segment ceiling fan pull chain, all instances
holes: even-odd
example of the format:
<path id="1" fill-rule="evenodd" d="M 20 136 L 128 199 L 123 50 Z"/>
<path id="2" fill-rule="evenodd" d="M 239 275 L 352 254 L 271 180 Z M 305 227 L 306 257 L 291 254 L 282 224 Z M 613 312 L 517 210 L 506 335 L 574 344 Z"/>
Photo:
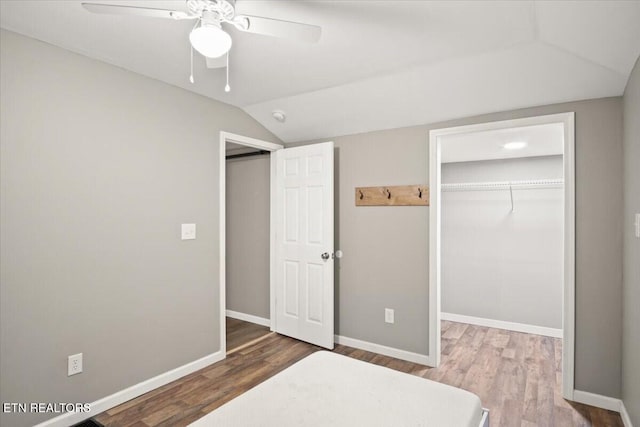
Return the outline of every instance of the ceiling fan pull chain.
<path id="1" fill-rule="evenodd" d="M 193 48 L 191 45 L 190 52 L 190 75 L 189 79 L 192 84 L 194 83 L 193 68 Z"/>
<path id="2" fill-rule="evenodd" d="M 190 75 L 189 79 L 192 84 L 194 83 L 193 68 L 193 59 L 194 49 L 192 44 L 190 42 Z M 199 18 L 194 25 L 194 26 L 191 31 L 197 27 L 200 22 Z"/>
<path id="3" fill-rule="evenodd" d="M 230 92 L 229 77 L 229 51 L 227 51 L 226 58 L 226 81 L 225 92 Z"/>

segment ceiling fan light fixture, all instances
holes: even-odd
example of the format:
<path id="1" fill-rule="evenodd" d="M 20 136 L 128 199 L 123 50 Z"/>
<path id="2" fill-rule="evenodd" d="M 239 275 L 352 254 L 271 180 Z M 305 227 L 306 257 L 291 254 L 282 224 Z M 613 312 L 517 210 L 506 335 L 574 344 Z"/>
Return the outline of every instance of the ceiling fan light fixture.
<path id="1" fill-rule="evenodd" d="M 213 58 L 217 58 L 223 55 L 229 51 L 232 44 L 232 40 L 228 33 L 222 30 L 218 23 L 206 22 L 202 22 L 200 26 L 192 30 L 189 36 L 190 41 L 193 48 L 205 57 Z"/>

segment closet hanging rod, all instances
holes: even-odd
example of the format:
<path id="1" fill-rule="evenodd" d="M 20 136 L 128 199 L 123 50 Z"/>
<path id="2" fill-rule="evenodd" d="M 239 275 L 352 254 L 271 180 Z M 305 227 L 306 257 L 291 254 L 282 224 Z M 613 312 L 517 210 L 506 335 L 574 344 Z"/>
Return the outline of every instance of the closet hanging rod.
<path id="1" fill-rule="evenodd" d="M 242 153 L 233 155 L 228 155 L 226 156 L 226 160 L 239 158 L 257 156 L 267 154 L 271 153 L 269 152 L 271 151 L 261 150 L 259 151 L 246 153 Z"/>
<path id="2" fill-rule="evenodd" d="M 501 181 L 489 182 L 473 182 L 459 183 L 441 184 L 441 191 L 490 191 L 494 190 L 525 189 L 561 188 L 562 188 L 565 180 L 561 179 L 542 179 L 540 180 Z"/>

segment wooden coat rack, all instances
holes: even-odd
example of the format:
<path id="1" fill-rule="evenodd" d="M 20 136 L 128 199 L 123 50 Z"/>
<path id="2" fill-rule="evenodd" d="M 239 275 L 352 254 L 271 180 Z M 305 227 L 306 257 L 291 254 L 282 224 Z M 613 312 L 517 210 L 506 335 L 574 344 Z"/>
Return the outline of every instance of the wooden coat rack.
<path id="1" fill-rule="evenodd" d="M 355 187 L 355 202 L 356 206 L 429 206 L 429 190 L 427 185 L 407 185 L 403 186 L 390 186 L 368 187 Z"/>

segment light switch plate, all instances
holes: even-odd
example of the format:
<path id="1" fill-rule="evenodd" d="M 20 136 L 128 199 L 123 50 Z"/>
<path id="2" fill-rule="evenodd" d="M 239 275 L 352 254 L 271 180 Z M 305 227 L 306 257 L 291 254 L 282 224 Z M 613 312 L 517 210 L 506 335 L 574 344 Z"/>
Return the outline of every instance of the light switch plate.
<path id="1" fill-rule="evenodd" d="M 635 213 L 635 236 L 636 238 L 640 238 L 640 213 Z"/>
<path id="2" fill-rule="evenodd" d="M 184 240 L 191 240 L 196 239 L 196 224 L 182 224 L 181 227 L 181 239 Z"/>
<path id="3" fill-rule="evenodd" d="M 394 310 L 389 308 L 385 308 L 385 322 L 393 324 L 394 322 Z"/>

